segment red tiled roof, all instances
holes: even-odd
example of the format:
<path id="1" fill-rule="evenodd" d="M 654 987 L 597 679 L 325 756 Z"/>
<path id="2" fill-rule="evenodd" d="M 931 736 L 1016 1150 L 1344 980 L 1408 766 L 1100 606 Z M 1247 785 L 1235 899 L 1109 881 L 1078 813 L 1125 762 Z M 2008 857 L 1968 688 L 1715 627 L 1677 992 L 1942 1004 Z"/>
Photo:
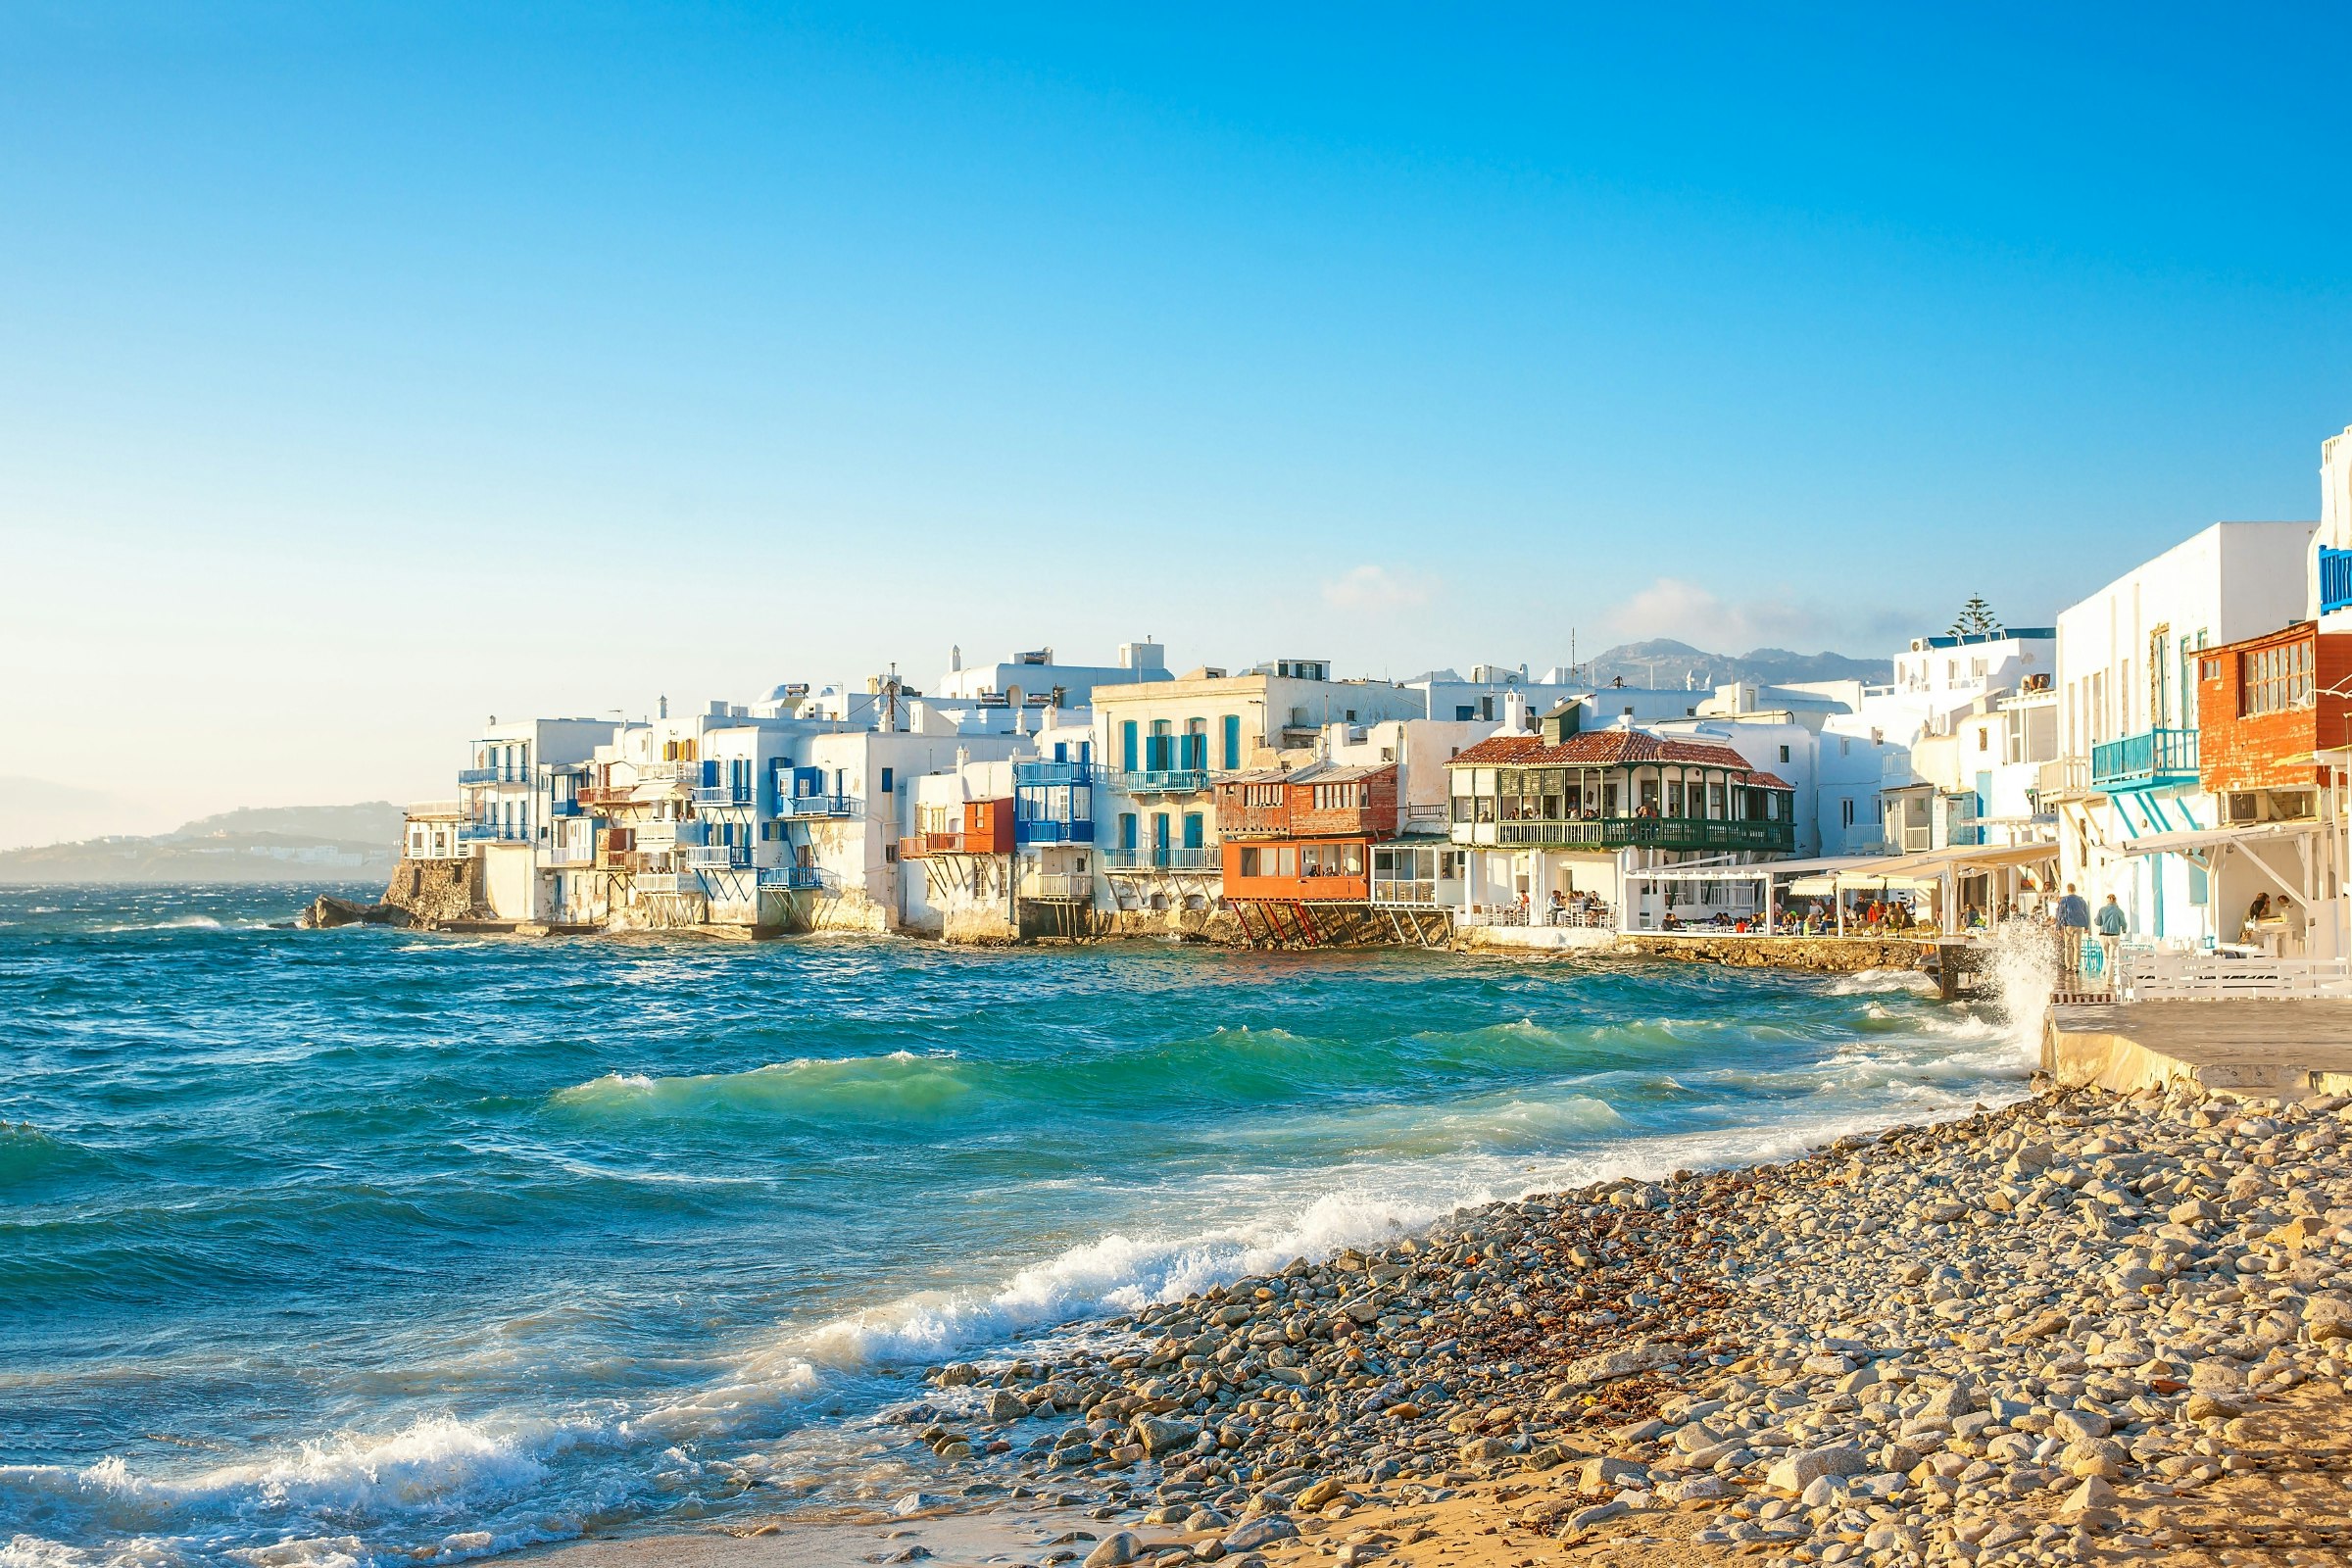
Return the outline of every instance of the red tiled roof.
<path id="1" fill-rule="evenodd" d="M 1756 769 L 1736 750 L 1720 742 L 1657 736 L 1640 729 L 1610 728 L 1574 734 L 1555 747 L 1533 735 L 1497 735 L 1472 745 L 1450 760 L 1448 766 L 1583 766 L 1662 763 L 1722 767 L 1746 776 L 1747 782 L 1757 787 L 1787 789 L 1793 787 L 1767 771 Z"/>

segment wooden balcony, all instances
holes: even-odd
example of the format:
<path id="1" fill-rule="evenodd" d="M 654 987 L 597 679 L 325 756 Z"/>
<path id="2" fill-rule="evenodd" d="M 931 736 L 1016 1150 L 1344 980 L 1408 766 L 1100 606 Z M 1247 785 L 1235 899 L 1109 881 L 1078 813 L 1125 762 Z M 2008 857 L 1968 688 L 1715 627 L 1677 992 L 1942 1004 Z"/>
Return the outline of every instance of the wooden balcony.
<path id="1" fill-rule="evenodd" d="M 1677 817 L 1618 817 L 1561 820 L 1519 820 L 1490 823 L 1454 822 L 1450 833 L 1454 843 L 1499 847 L 1609 853 L 1628 847 L 1669 851 L 1738 851 L 1788 854 L 1794 850 L 1794 831 L 1792 822 Z"/>
<path id="2" fill-rule="evenodd" d="M 2103 791 L 2146 790 L 2197 783 L 2199 768 L 2198 732 L 2193 729 L 2154 728 L 2121 740 L 2094 745 L 2090 761 L 2091 787 Z"/>

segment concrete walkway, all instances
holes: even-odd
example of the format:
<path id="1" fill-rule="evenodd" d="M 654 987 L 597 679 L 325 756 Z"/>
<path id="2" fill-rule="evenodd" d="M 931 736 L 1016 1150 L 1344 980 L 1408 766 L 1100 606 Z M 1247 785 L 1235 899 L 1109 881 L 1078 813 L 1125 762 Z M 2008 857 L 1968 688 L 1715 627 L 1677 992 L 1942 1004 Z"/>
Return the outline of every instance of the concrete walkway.
<path id="1" fill-rule="evenodd" d="M 2209 1090 L 2294 1099 L 2326 1094 L 2352 1094 L 2352 1000 L 2233 1000 L 2213 1002 L 2166 1002 L 2052 1006 L 2045 1027 L 2041 1066 L 2065 1085 L 2093 1085 L 2122 1094 L 2186 1077 Z"/>

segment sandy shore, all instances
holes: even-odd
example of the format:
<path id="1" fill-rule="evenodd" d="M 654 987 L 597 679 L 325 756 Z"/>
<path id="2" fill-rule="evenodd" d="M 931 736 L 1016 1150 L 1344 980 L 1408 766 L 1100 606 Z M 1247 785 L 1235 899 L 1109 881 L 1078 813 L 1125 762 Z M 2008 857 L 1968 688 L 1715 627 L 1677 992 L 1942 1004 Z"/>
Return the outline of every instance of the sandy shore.
<path id="1" fill-rule="evenodd" d="M 689 1561 L 724 1568 L 902 1560 L 1017 1563 L 1367 1562 L 1518 1568 L 1537 1562 L 2016 1563 L 2085 1561 L 2343 1562 L 2352 1551 L 2352 1443 L 2343 1381 L 2352 1364 L 2352 1181 L 2341 1145 L 2352 1124 L 2344 1105 L 2051 1092 L 1941 1126 L 1849 1139 L 1788 1163 L 1623 1183 L 1464 1212 L 1394 1248 L 1291 1267 L 1148 1311 L 1066 1359 L 942 1367 L 933 1398 L 894 1416 L 936 1458 L 943 1499 L 965 1484 L 1004 1485 L 1003 1503 L 904 1522 L 879 1514 L 749 1535 L 674 1535 L 559 1548 L 567 1568 Z"/>

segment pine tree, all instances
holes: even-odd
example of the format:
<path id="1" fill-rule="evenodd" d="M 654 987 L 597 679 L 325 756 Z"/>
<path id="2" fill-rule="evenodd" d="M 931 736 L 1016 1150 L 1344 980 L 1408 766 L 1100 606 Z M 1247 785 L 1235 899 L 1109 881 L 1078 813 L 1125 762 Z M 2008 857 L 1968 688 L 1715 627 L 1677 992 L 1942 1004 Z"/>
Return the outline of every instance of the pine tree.
<path id="1" fill-rule="evenodd" d="M 1971 636 L 1999 633 L 2002 629 L 2001 623 L 1982 595 L 1972 595 L 1963 607 L 1948 633 L 1954 636 Z"/>

